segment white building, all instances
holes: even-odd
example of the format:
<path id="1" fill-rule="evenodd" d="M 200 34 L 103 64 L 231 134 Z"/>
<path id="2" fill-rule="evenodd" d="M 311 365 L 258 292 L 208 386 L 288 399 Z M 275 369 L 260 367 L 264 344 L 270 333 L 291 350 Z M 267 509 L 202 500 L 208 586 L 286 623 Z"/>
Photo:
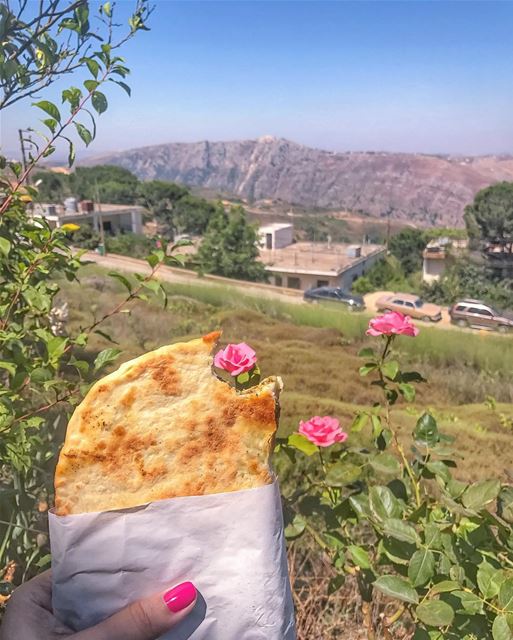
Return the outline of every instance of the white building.
<path id="1" fill-rule="evenodd" d="M 293 225 L 285 223 L 273 223 L 259 228 L 259 245 L 261 249 L 268 250 L 280 249 L 293 243 Z"/>
<path id="2" fill-rule="evenodd" d="M 468 240 L 455 240 L 445 237 L 436 239 L 431 240 L 427 245 L 423 253 L 423 271 L 422 278 L 424 282 L 431 283 L 440 279 L 456 254 L 460 254 L 467 248 Z"/>
<path id="3" fill-rule="evenodd" d="M 101 225 L 105 232 L 113 234 L 129 232 L 139 234 L 143 233 L 143 215 L 145 211 L 143 207 L 132 205 L 102 204 L 98 206 L 90 201 L 83 201 L 79 203 L 73 198 L 68 198 L 63 205 L 34 203 L 32 211 L 32 215 L 36 217 L 44 217 L 52 227 L 59 227 L 71 223 L 80 225 L 84 223 L 89 224 L 99 233 Z"/>
<path id="4" fill-rule="evenodd" d="M 261 248 L 260 259 L 264 264 L 272 284 L 289 288 L 304 290 L 314 287 L 330 286 L 350 290 L 353 283 L 357 278 L 365 274 L 373 264 L 385 257 L 386 251 L 385 246 L 369 244 L 359 245 L 324 243 L 298 242 L 279 249 L 269 250 Z"/>

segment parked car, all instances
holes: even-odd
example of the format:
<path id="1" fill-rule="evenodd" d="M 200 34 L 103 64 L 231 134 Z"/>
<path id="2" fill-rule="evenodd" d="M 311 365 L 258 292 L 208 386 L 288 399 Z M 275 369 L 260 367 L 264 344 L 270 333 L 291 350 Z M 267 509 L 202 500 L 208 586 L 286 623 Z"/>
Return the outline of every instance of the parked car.
<path id="1" fill-rule="evenodd" d="M 438 322 L 442 319 L 442 310 L 440 306 L 430 303 L 426 303 L 416 295 L 408 294 L 398 293 L 395 294 L 383 296 L 377 300 L 376 305 L 378 311 L 397 311 L 416 319 L 425 321 Z"/>
<path id="2" fill-rule="evenodd" d="M 485 328 L 502 332 L 513 331 L 513 313 L 503 312 L 497 310 L 483 302 L 478 300 L 467 299 L 458 302 L 451 307 L 449 311 L 452 322 L 462 327 Z"/>
<path id="3" fill-rule="evenodd" d="M 349 293 L 340 288 L 330 287 L 318 287 L 316 288 L 312 288 L 304 292 L 304 300 L 309 302 L 326 301 L 340 302 L 347 306 L 351 310 L 365 310 L 365 303 L 362 297 L 360 296 Z"/>

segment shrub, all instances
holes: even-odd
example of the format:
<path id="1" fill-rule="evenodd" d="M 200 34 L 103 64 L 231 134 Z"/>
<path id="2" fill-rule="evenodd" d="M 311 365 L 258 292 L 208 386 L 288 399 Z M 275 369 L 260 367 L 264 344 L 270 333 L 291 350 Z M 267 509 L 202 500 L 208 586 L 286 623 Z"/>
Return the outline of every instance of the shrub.
<path id="1" fill-rule="evenodd" d="M 301 480 L 286 498 L 287 536 L 292 540 L 308 534 L 319 546 L 337 571 L 330 581 L 329 592 L 334 593 L 340 589 L 348 575 L 356 578 L 368 638 L 375 638 L 378 620 L 385 639 L 391 640 L 398 625 L 413 627 L 415 640 L 471 640 L 476 638 L 511 639 L 513 627 L 513 486 L 503 485 L 496 479 L 464 484 L 455 477 L 457 452 L 452 448 L 453 438 L 440 433 L 434 416 L 427 411 L 414 423 L 410 451 L 399 442 L 390 410 L 400 398 L 409 404 L 415 401 L 415 384 L 426 382 L 418 372 L 401 370 L 393 350 L 395 336 L 391 331 L 412 334 L 414 330 L 406 326 L 402 324 L 389 327 L 374 324 L 371 335 L 381 335 L 381 349 L 365 348 L 360 354 L 363 360 L 359 375 L 371 378 L 373 386 L 381 390 L 383 401 L 355 415 L 347 441 L 333 418 L 316 418 L 301 424 L 299 432 L 277 442 L 280 454 L 290 464 L 302 467 Z"/>

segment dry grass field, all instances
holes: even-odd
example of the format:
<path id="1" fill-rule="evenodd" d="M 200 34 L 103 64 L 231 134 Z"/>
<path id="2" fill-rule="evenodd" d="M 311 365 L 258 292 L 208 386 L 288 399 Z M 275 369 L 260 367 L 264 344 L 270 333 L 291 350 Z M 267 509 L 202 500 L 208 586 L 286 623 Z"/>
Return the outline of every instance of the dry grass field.
<path id="1" fill-rule="evenodd" d="M 368 317 L 315 306 L 295 305 L 246 297 L 225 288 L 188 285 L 169 285 L 169 305 L 164 310 L 155 303 L 138 302 L 130 310 L 109 320 L 103 329 L 111 335 L 123 352 L 120 362 L 169 342 L 192 338 L 217 328 L 223 329 L 222 343 L 246 341 L 257 350 L 263 375 L 280 374 L 285 384 L 282 402 L 280 433 L 284 435 L 297 429 L 298 421 L 316 414 L 335 414 L 347 428 L 355 411 L 376 401 L 376 391 L 357 375 L 361 362 L 357 352 L 370 341 L 364 335 Z M 429 381 L 421 387 L 415 406 L 399 404 L 393 413 L 405 443 L 417 415 L 428 407 L 437 418 L 442 430 L 455 436 L 460 456 L 457 475 L 464 480 L 499 476 L 505 480 L 513 478 L 513 339 L 444 331 L 429 328 L 422 331 L 417 339 L 402 338 L 398 343 L 399 355 L 405 367 L 418 368 Z M 350 581 L 334 596 L 328 599 L 326 594 L 331 568 L 321 553 L 302 540 L 290 546 L 291 568 L 297 607 L 300 640 L 329 640 L 342 637 L 351 640 L 363 639 L 356 588 Z M 62 282 L 62 296 L 70 305 L 70 323 L 74 326 L 89 324 L 93 316 L 101 316 L 115 306 L 122 296 L 122 287 L 95 265 L 83 269 L 80 285 Z M 89 358 L 109 344 L 100 336 L 95 336 L 90 344 Z M 281 476 L 285 491 L 295 483 L 290 469 Z"/>

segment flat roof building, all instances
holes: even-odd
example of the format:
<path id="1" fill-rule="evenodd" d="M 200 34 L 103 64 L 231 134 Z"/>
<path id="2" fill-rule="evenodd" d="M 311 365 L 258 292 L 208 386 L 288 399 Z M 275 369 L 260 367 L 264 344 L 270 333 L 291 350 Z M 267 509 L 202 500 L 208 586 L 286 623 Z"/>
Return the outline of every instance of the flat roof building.
<path id="1" fill-rule="evenodd" d="M 303 290 L 315 287 L 328 286 L 339 287 L 349 290 L 354 280 L 366 273 L 372 265 L 385 257 L 386 250 L 383 245 L 370 244 L 324 243 L 298 242 L 281 248 L 271 249 L 264 248 L 260 250 L 260 259 L 264 264 L 273 285 Z"/>
<path id="2" fill-rule="evenodd" d="M 143 207 L 135 205 L 103 204 L 99 206 L 90 201 L 77 202 L 75 198 L 69 198 L 62 204 L 46 204 L 34 203 L 31 214 L 36 217 L 44 217 L 52 227 L 59 227 L 71 223 L 79 225 L 85 223 L 91 225 L 96 231 L 100 231 L 101 224 L 105 232 L 113 234 L 129 232 L 139 234 L 143 233 L 143 215 L 145 211 Z"/>

